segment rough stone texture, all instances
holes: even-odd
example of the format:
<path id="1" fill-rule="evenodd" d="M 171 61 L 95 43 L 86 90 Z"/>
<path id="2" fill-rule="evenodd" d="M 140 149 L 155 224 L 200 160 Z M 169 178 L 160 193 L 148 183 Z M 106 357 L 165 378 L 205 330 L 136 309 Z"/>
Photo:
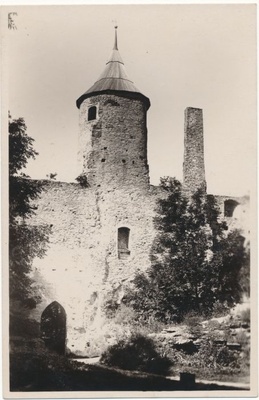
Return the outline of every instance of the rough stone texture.
<path id="1" fill-rule="evenodd" d="M 233 197 L 235 196 L 224 196 L 216 195 L 215 197 L 220 210 L 221 218 L 225 220 L 227 223 L 229 230 L 238 229 L 244 237 L 247 243 L 250 238 L 250 225 L 251 227 L 250 220 L 250 200 L 249 196 Z M 233 203 L 233 213 L 231 217 L 226 216 L 225 213 L 226 203 L 230 201 Z"/>
<path id="2" fill-rule="evenodd" d="M 85 99 L 80 108 L 79 159 L 80 172 L 86 174 L 89 187 L 84 187 L 79 184 L 46 181 L 45 191 L 36 203 L 37 211 L 30 224 L 52 226 L 52 231 L 46 256 L 42 259 L 34 259 L 34 276 L 42 295 L 42 301 L 33 312 L 33 316 L 39 320 L 45 307 L 56 301 L 64 307 L 67 318 L 67 349 L 77 355 L 96 356 L 111 343 L 111 329 L 105 317 L 103 306 L 110 296 L 119 303 L 123 295 L 123 287 L 133 279 L 137 270 L 145 271 L 150 264 L 149 256 L 152 243 L 156 233 L 153 224 L 157 199 L 164 195 L 160 188 L 149 185 L 147 154 L 146 107 L 141 101 L 113 95 L 103 94 Z M 185 185 L 189 185 L 191 192 L 205 182 L 203 149 L 202 110 L 187 108 L 186 115 L 185 159 L 184 168 Z M 119 259 L 118 244 L 118 229 L 123 227 L 130 230 L 128 252 Z M 92 106 L 97 106 L 97 118 L 91 121 L 87 120 L 88 108 Z M 222 209 L 223 197 L 219 202 Z"/>
<path id="3" fill-rule="evenodd" d="M 147 162 L 147 138 L 146 115 L 146 109 L 145 105 L 142 101 L 113 95 L 103 94 L 88 98 L 80 105 L 80 123 L 79 146 L 78 160 L 79 166 L 78 171 L 87 175 L 88 181 L 91 187 L 105 187 L 109 190 L 127 186 L 142 187 L 148 187 L 149 181 L 149 170 Z M 97 118 L 92 121 L 88 121 L 88 109 L 92 106 L 97 106 Z"/>
<path id="4" fill-rule="evenodd" d="M 185 123 L 184 152 L 183 175 L 183 184 L 185 189 L 188 194 L 194 193 L 197 189 L 201 188 L 206 193 L 205 167 L 204 162 L 204 150 L 203 127 L 203 122 L 202 109 L 188 107 L 185 111 Z"/>
<path id="5" fill-rule="evenodd" d="M 147 158 L 146 106 L 142 101 L 104 93 L 84 100 L 80 107 L 79 122 L 80 126 L 78 159 L 79 163 L 79 174 L 84 173 L 87 177 L 88 187 L 83 187 L 79 184 L 55 182 L 48 182 L 44 193 L 37 203 L 37 213 L 32 220 L 32 224 L 45 224 L 53 226 L 47 256 L 41 260 L 35 260 L 35 274 L 37 282 L 41 282 L 43 301 L 33 314 L 39 319 L 44 308 L 53 301 L 58 301 L 65 309 L 67 316 L 67 348 L 78 355 L 94 355 L 98 351 L 105 335 L 104 329 L 105 321 L 103 306 L 110 292 L 119 302 L 123 292 L 123 284 L 133 279 L 137 270 L 144 270 L 150 265 L 149 256 L 150 250 L 155 233 L 153 226 L 154 211 L 159 189 L 149 185 L 149 178 Z M 118 230 L 121 226 L 130 229 L 128 253 L 119 259 L 118 244 Z M 88 109 L 93 106 L 97 107 L 96 119 L 88 121 Z"/>
<path id="6" fill-rule="evenodd" d="M 46 257 L 35 260 L 35 277 L 41 284 L 43 301 L 35 311 L 34 316 L 39 319 L 44 308 L 53 301 L 57 301 L 64 307 L 67 314 L 67 347 L 76 354 L 85 355 L 93 355 L 93 349 L 99 333 L 100 327 L 104 320 L 102 308 L 109 292 L 118 293 L 118 300 L 123 293 L 123 284 L 133 279 L 137 269 L 144 270 L 149 266 L 149 252 L 155 233 L 153 226 L 153 219 L 156 200 L 159 190 L 151 186 L 144 190 L 130 186 L 127 188 L 105 191 L 101 188 L 83 188 L 79 184 L 55 182 L 46 183 L 45 192 L 37 202 L 37 212 L 31 223 L 39 225 L 46 224 L 52 227 L 49 246 Z M 117 237 L 119 227 L 126 227 L 130 228 L 129 257 L 123 260 L 118 258 Z"/>

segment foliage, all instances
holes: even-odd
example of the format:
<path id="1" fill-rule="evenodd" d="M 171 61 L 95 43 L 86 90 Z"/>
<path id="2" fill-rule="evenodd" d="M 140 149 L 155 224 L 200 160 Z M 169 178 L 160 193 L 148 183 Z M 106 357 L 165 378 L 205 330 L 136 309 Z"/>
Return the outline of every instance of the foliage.
<path id="1" fill-rule="evenodd" d="M 237 380 L 238 382 L 240 377 L 245 377 L 249 376 L 249 350 L 248 348 L 244 355 L 238 351 L 230 350 L 227 346 L 215 345 L 212 341 L 206 340 L 201 343 L 199 351 L 191 354 L 186 354 L 186 352 L 181 351 L 177 351 L 168 347 L 166 351 L 168 356 L 172 361 L 174 365 L 175 374 L 182 371 L 193 373 L 196 375 L 197 379 L 222 380 L 232 381 Z"/>
<path id="2" fill-rule="evenodd" d="M 22 337 L 27 339 L 40 337 L 40 326 L 39 322 L 33 319 L 27 317 L 27 313 L 25 308 L 21 308 L 18 303 L 16 305 L 14 301 L 12 307 L 9 319 L 9 331 L 11 337 Z M 17 309 L 20 312 L 13 312 Z"/>
<path id="3" fill-rule="evenodd" d="M 188 326 L 191 333 L 196 335 L 196 334 L 200 335 L 202 330 L 202 324 L 201 326 L 202 321 L 202 317 L 197 312 L 191 311 L 184 315 L 183 324 L 187 325 Z"/>
<path id="4" fill-rule="evenodd" d="M 238 368 L 238 353 L 228 349 L 228 347 L 224 346 L 217 346 L 209 342 L 205 342 L 201 347 L 199 354 L 200 362 L 203 366 L 205 365 L 213 369 L 219 369 L 223 367 L 234 368 L 232 369 Z"/>
<path id="5" fill-rule="evenodd" d="M 129 339 L 121 340 L 115 345 L 111 346 L 107 351 L 102 354 L 100 362 L 106 364 L 106 365 L 128 370 L 134 370 L 158 374 L 164 375 L 168 373 L 171 363 L 167 357 L 162 357 L 157 351 L 154 343 L 151 339 L 139 334 L 133 334 Z"/>
<path id="6" fill-rule="evenodd" d="M 9 263 L 9 295 L 12 300 L 18 300 L 27 307 L 34 308 L 39 299 L 35 293 L 35 290 L 30 275 L 32 262 L 35 257 L 43 258 L 46 248 L 45 248 L 51 228 L 43 226 L 29 226 L 23 223 L 21 224 L 13 224 L 10 226 L 9 239 L 10 244 Z"/>
<path id="7" fill-rule="evenodd" d="M 85 187 L 89 187 L 89 185 L 87 177 L 84 173 L 80 174 L 76 179 L 76 180 L 81 186 L 87 188 Z"/>
<path id="8" fill-rule="evenodd" d="M 9 212 L 10 224 L 15 224 L 15 220 L 17 217 L 28 218 L 33 212 L 33 208 L 30 203 L 30 200 L 36 199 L 40 193 L 42 189 L 41 185 L 37 182 L 26 179 L 24 178 L 30 178 L 22 172 L 23 167 L 25 169 L 30 158 L 34 159 L 38 153 L 34 150 L 33 145 L 34 139 L 28 136 L 26 132 L 27 127 L 26 126 L 23 118 L 15 119 L 17 120 L 12 119 L 9 113 Z"/>
<path id="9" fill-rule="evenodd" d="M 23 343 L 19 343 L 18 347 L 14 349 L 10 356 L 10 386 L 11 390 L 48 390 L 48 388 L 53 386 L 61 390 L 65 390 L 69 388 L 69 375 L 73 373 L 78 365 L 77 363 L 69 360 L 64 357 L 48 351 L 40 339 L 35 339 Z M 31 345 L 29 349 L 28 343 Z"/>
<path id="10" fill-rule="evenodd" d="M 26 167 L 28 160 L 31 158 L 35 159 L 35 156 L 39 154 L 34 150 L 33 145 L 34 139 L 28 136 L 26 132 L 27 128 L 25 122 L 23 118 L 13 120 L 9 113 L 9 172 L 11 176 L 16 174 L 21 171 L 21 169 Z"/>
<path id="11" fill-rule="evenodd" d="M 225 302 L 229 305 L 240 300 L 241 295 L 240 278 L 240 271 L 245 259 L 244 240 L 238 231 L 234 231 L 226 235 L 227 226 L 219 217 L 220 212 L 214 197 L 205 195 L 200 189 L 189 200 L 185 197 L 180 182 L 171 178 L 162 178 L 161 187 L 164 197 L 158 201 L 157 213 L 155 220 L 155 225 L 158 232 L 153 244 L 151 252 L 151 265 L 146 274 L 141 273 L 137 275 L 134 282 L 135 289 L 129 289 L 124 300 L 126 304 L 130 304 L 140 316 L 148 318 L 152 315 L 157 319 L 165 322 L 180 321 L 186 313 L 193 310 L 199 313 L 211 311 L 216 301 Z"/>
<path id="12" fill-rule="evenodd" d="M 122 303 L 116 305 L 116 309 L 111 310 L 109 306 L 108 308 L 104 307 L 104 310 L 107 318 L 115 325 L 119 326 L 125 330 L 125 333 L 132 332 L 132 331 L 140 333 L 144 335 L 151 333 L 161 332 L 165 328 L 165 324 L 155 319 L 153 315 L 143 318 L 137 314 L 133 308 Z M 110 306 L 110 302 L 108 305 Z"/>
<path id="13" fill-rule="evenodd" d="M 244 261 L 240 271 L 240 286 L 243 294 L 248 297 L 250 296 L 250 243 L 249 241 L 246 245 L 245 250 Z"/>
<path id="14" fill-rule="evenodd" d="M 245 309 L 240 312 L 240 316 L 241 320 L 243 323 L 247 323 L 250 324 L 250 320 L 251 316 L 250 308 L 247 308 Z"/>
<path id="15" fill-rule="evenodd" d="M 217 299 L 213 305 L 212 311 L 211 313 L 211 317 L 216 318 L 223 316 L 226 316 L 228 313 L 229 315 L 230 308 L 227 303 L 227 301 L 222 302 L 218 300 Z"/>
<path id="16" fill-rule="evenodd" d="M 9 116 L 9 270 L 10 305 L 11 312 L 19 314 L 18 305 L 17 301 L 23 306 L 27 308 L 33 308 L 39 300 L 30 275 L 32 262 L 35 257 L 43 257 L 45 252 L 48 236 L 50 232 L 50 228 L 46 226 L 37 227 L 25 223 L 33 215 L 35 208 L 30 202 L 38 198 L 43 189 L 42 183 L 30 179 L 22 171 L 27 165 L 29 158 L 34 159 L 38 153 L 34 150 L 33 145 L 34 140 L 26 134 L 26 128 L 23 118 L 13 119 Z"/>
<path id="17" fill-rule="evenodd" d="M 23 351 L 18 351 L 21 347 L 20 345 L 13 354 L 11 352 L 10 363 L 10 390 L 18 392 L 63 391 L 133 391 L 150 391 L 175 390 L 179 389 L 179 382 L 173 381 L 162 376 L 149 375 L 145 373 L 138 373 L 120 370 L 116 370 L 112 368 L 98 365 L 87 365 L 50 352 L 40 342 L 40 340 L 31 340 Z"/>

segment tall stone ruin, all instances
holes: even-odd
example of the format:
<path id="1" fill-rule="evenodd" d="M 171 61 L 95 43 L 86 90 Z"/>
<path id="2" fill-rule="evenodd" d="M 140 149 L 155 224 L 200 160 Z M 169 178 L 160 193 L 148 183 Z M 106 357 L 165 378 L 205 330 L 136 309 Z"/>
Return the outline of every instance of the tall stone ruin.
<path id="1" fill-rule="evenodd" d="M 184 152 L 183 175 L 183 185 L 185 192 L 189 195 L 191 195 L 200 188 L 205 194 L 206 192 L 205 165 L 204 160 L 204 148 L 203 125 L 203 116 L 202 109 L 190 107 L 185 108 L 184 136 Z"/>
<path id="2" fill-rule="evenodd" d="M 147 155 L 147 112 L 150 106 L 150 100 L 140 92 L 128 77 L 117 46 L 117 32 L 115 29 L 115 43 L 111 55 L 101 76 L 77 101 L 79 112 L 79 148 L 78 155 L 79 175 L 85 176 L 85 184 L 45 181 L 45 190 L 35 204 L 37 210 L 29 223 L 39 226 L 43 225 L 51 227 L 51 234 L 46 256 L 41 259 L 34 259 L 34 278 L 41 289 L 42 300 L 32 312 L 32 317 L 41 322 L 41 328 L 45 342 L 57 345 L 55 323 L 63 323 L 58 348 L 79 356 L 89 356 L 98 355 L 111 343 L 115 336 L 113 329 L 107 322 L 105 310 L 107 303 L 120 304 L 124 289 L 134 278 L 137 271 L 145 272 L 150 265 L 150 252 L 156 233 L 154 222 L 158 199 L 167 195 L 161 188 L 149 184 L 149 171 Z M 206 192 L 204 157 L 202 110 L 197 108 L 186 108 L 185 115 L 184 186 L 187 193 L 191 194 L 199 188 Z M 230 198 L 221 198 L 221 208 L 223 214 L 225 204 Z M 230 216 L 229 206 L 227 212 L 226 216 Z"/>

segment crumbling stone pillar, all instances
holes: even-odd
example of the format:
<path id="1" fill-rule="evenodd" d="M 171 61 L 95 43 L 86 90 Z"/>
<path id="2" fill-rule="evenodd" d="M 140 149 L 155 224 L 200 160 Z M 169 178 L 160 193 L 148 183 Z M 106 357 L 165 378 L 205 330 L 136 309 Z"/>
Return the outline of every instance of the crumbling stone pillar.
<path id="1" fill-rule="evenodd" d="M 185 191 L 187 195 L 191 195 L 200 188 L 205 194 L 206 192 L 205 167 L 204 162 L 204 150 L 203 127 L 203 120 L 202 109 L 188 107 L 185 111 L 185 123 L 184 152 L 183 175 L 183 186 Z"/>

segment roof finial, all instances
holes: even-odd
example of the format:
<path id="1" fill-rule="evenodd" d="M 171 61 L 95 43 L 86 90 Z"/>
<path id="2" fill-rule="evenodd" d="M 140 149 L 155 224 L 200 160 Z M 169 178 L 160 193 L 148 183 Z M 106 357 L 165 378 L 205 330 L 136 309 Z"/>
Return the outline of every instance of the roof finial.
<path id="1" fill-rule="evenodd" d="M 115 37 L 114 48 L 112 49 L 117 50 L 118 50 L 117 41 L 117 31 L 118 25 L 117 24 L 114 26 L 115 30 Z"/>

